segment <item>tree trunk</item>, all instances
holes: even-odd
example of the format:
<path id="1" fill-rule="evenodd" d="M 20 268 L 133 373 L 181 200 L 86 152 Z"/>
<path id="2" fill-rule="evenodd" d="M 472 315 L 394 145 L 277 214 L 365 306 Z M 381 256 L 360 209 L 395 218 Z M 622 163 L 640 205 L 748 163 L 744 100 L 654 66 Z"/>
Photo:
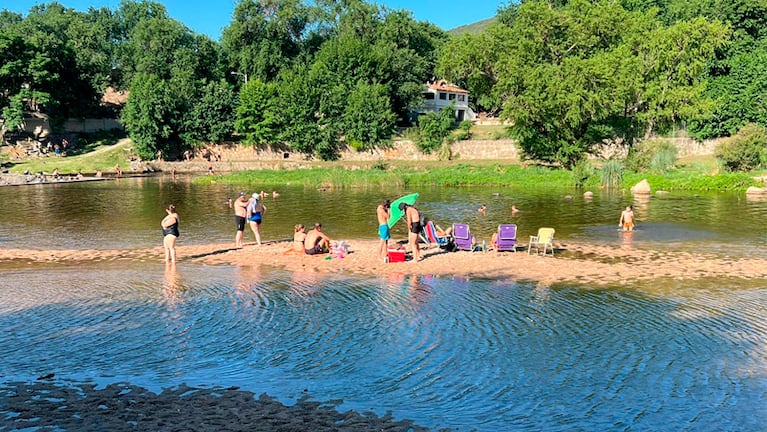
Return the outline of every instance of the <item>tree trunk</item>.
<path id="1" fill-rule="evenodd" d="M 655 123 L 653 119 L 650 119 L 647 124 L 647 127 L 644 136 L 644 140 L 648 140 L 652 135 L 654 126 L 654 122 Z"/>

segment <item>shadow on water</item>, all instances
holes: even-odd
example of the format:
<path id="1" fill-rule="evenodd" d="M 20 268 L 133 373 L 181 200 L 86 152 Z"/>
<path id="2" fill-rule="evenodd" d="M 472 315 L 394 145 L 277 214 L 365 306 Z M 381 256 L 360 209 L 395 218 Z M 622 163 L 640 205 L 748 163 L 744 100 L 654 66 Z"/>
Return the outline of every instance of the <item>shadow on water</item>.
<path id="1" fill-rule="evenodd" d="M 675 281 L 660 287 L 618 287 L 594 289 L 572 286 L 547 287 L 505 280 L 427 277 L 396 274 L 381 278 L 280 271 L 258 266 L 238 268 L 200 266 L 186 263 L 168 267 L 133 263 L 107 263 L 82 266 L 4 271 L 0 300 L 0 375 L 3 381 L 30 381 L 52 373 L 61 382 L 92 382 L 100 387 L 125 381 L 156 392 L 185 383 L 197 387 L 237 387 L 257 394 L 265 392 L 289 404 L 307 395 L 320 400 L 344 399 L 338 409 L 373 410 L 434 428 L 445 427 L 483 431 L 512 430 L 635 429 L 648 430 L 760 430 L 767 420 L 758 407 L 767 389 L 767 328 L 762 317 L 767 298 L 765 286 L 745 287 Z"/>

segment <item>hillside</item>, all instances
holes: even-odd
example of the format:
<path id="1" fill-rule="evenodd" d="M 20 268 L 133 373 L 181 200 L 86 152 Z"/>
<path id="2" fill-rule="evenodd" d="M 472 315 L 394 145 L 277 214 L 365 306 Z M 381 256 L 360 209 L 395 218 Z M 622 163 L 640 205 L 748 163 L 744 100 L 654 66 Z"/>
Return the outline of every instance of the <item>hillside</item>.
<path id="1" fill-rule="evenodd" d="M 496 21 L 496 17 L 486 19 L 470 24 L 457 27 L 448 31 L 449 34 L 453 36 L 459 36 L 466 33 L 471 34 L 479 34 Z"/>

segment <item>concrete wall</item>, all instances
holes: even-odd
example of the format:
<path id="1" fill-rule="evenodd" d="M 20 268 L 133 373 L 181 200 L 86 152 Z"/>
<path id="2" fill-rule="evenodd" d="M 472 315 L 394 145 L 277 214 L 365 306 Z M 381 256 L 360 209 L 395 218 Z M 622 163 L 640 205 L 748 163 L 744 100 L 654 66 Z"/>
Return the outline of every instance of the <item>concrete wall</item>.
<path id="1" fill-rule="evenodd" d="M 99 131 L 122 130 L 124 129 L 122 124 L 120 124 L 118 120 L 106 118 L 88 119 L 77 119 L 71 118 L 66 121 L 62 127 L 63 131 L 67 133 L 90 133 Z"/>

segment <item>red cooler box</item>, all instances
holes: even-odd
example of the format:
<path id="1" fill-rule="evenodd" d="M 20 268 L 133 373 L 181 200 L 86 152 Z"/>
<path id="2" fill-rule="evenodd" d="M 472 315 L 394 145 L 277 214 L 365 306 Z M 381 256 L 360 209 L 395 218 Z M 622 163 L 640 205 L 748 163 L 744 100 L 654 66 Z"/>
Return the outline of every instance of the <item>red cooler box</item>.
<path id="1" fill-rule="evenodd" d="M 390 263 L 393 262 L 404 262 L 405 260 L 405 249 L 403 248 L 397 249 L 389 248 L 388 251 L 388 260 Z"/>

